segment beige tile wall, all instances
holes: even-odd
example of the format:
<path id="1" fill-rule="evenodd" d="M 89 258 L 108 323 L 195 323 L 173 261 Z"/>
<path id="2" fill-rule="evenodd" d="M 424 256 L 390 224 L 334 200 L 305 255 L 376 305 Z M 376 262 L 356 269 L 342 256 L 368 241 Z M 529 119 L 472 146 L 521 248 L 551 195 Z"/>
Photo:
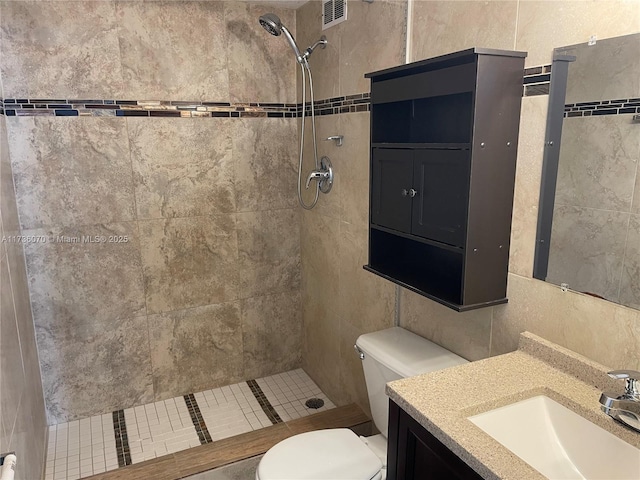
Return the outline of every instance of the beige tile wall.
<path id="1" fill-rule="evenodd" d="M 528 97 L 523 99 L 515 193 L 508 292 L 509 303 L 485 311 L 469 312 L 470 322 L 449 325 L 449 338 L 438 330 L 443 315 L 434 314 L 432 302 L 407 292 L 402 293 L 401 320 L 403 324 L 467 358 L 474 359 L 474 353 L 483 348 L 486 356 L 504 353 L 516 349 L 519 332 L 528 330 L 614 368 L 638 368 L 640 346 L 640 312 L 591 297 L 571 292 L 563 292 L 557 287 L 531 278 L 532 270 L 547 102 L 547 97 Z M 470 8 L 491 11 L 491 15 L 475 15 L 487 19 L 478 33 L 459 22 L 449 22 L 446 29 L 449 51 L 472 46 L 493 46 L 528 51 L 527 66 L 550 63 L 553 48 L 587 41 L 591 34 L 601 38 L 640 32 L 640 1 L 573 1 L 541 2 L 520 0 L 515 11 L 511 2 L 416 2 L 412 36 L 413 58 L 417 60 L 442 51 L 433 50 L 433 31 L 429 27 L 429 18 L 451 18 L 465 4 Z M 483 318 L 490 335 L 484 337 L 476 331 Z M 464 339 L 470 337 L 481 343 L 477 346 L 465 344 Z M 497 39 L 497 35 L 503 35 L 502 44 Z"/>
<path id="2" fill-rule="evenodd" d="M 7 118 L 19 210 L 24 232 L 54 238 L 104 235 L 127 240 L 120 243 L 97 244 L 50 242 L 25 249 L 49 423 L 57 423 L 297 368 L 301 365 L 300 253 L 299 214 L 295 197 L 296 125 L 293 119 L 257 118 L 238 119 L 56 118 Z M 246 102 L 295 102 L 295 64 L 285 40 L 268 35 L 257 22 L 260 15 L 273 9 L 244 2 L 147 2 L 115 1 L 93 2 L 8 2 L 0 2 L 3 97 L 186 100 Z M 284 23 L 295 33 L 295 11 L 276 8 Z"/>
<path id="3" fill-rule="evenodd" d="M 532 278 L 538 203 L 548 96 L 523 98 L 516 180 L 507 305 L 459 314 L 405 290 L 400 295 L 400 324 L 471 360 L 514 351 L 520 331 L 528 330 L 615 368 L 638 368 L 640 355 L 640 312 L 581 294 L 562 292 L 559 288 Z M 342 150 L 321 143 L 321 154 L 328 154 L 336 166 L 337 191 L 320 199 L 319 208 L 303 215 L 301 229 L 305 343 L 303 363 L 310 374 L 339 404 L 354 400 L 366 407 L 367 401 L 361 367 L 352 355 L 352 345 L 359 334 L 393 325 L 393 286 L 368 273 L 355 269 L 366 262 L 366 233 L 368 190 L 368 113 L 324 117 L 319 120 L 319 132 L 345 135 L 345 145 Z M 409 45 L 412 61 L 475 46 L 529 51 L 527 66 L 550 63 L 554 47 L 587 41 L 590 35 L 606 38 L 640 31 L 640 2 L 636 0 L 596 1 L 414 1 Z M 325 31 L 330 43 L 327 50 L 315 52 L 312 61 L 317 97 L 324 98 L 368 90 L 368 84 L 359 82 L 365 72 L 403 63 L 402 6 L 394 11 L 391 2 L 366 3 L 353 1 L 348 4 L 355 14 L 345 23 Z M 308 42 L 319 35 L 320 10 L 317 2 L 310 2 L 297 10 L 298 35 Z M 355 32 L 367 40 L 359 44 L 361 65 L 346 65 L 352 50 L 346 43 L 346 31 Z M 344 265 L 326 256 L 332 251 L 339 258 L 346 258 L 347 248 L 358 248 L 358 255 L 352 254 L 354 278 L 346 281 Z M 362 227 L 361 241 L 349 244 L 345 233 L 349 230 L 356 232 Z M 347 308 L 338 298 L 351 298 L 353 308 Z"/>
<path id="4" fill-rule="evenodd" d="M 566 118 L 563 127 L 550 248 L 547 280 L 556 284 L 567 283 L 572 290 L 594 293 L 614 302 L 640 309 L 640 296 L 637 267 L 640 260 L 637 247 L 638 219 L 633 207 L 637 178 L 637 166 L 640 155 L 640 137 L 631 115 L 614 115 Z M 585 43 L 563 50 L 569 54 L 575 54 L 578 59 L 570 64 L 566 102 L 571 103 L 640 96 L 640 33 L 598 41 L 594 47 Z"/>
<path id="5" fill-rule="evenodd" d="M 16 474 L 16 480 L 28 480 L 41 478 L 43 473 L 47 427 L 44 401 L 33 320 L 29 299 L 28 284 L 22 243 L 11 242 L 10 238 L 21 234 L 18 218 L 4 116 L 0 116 L 0 234 L 3 240 L 0 244 L 0 453 L 15 451 L 21 467 Z"/>
<path id="6" fill-rule="evenodd" d="M 320 117 L 317 121 L 319 155 L 329 155 L 334 166 L 336 177 L 333 189 L 328 195 L 321 195 L 316 209 L 302 214 L 301 239 L 304 332 L 303 367 L 332 399 L 340 404 L 356 402 L 368 410 L 368 403 L 361 364 L 352 347 L 359 335 L 393 326 L 395 286 L 363 270 L 362 266 L 367 262 L 369 177 L 369 114 L 365 112 Z M 316 50 L 310 60 L 317 99 L 360 93 L 369 91 L 368 80 L 364 80 L 364 73 L 404 63 L 405 30 L 407 1 L 377 1 L 371 4 L 358 1 L 349 1 L 348 21 L 321 32 L 321 3 L 313 0 L 297 10 L 298 40 L 302 47 L 312 43 L 324 32 L 330 45 L 324 50 Z M 304 173 L 313 168 L 313 151 L 311 146 L 309 122 L 307 120 Z M 322 139 L 335 134 L 344 135 L 344 146 L 338 147 Z M 308 203 L 313 199 L 307 194 L 305 198 Z M 299 76 L 298 89 L 301 94 Z"/>

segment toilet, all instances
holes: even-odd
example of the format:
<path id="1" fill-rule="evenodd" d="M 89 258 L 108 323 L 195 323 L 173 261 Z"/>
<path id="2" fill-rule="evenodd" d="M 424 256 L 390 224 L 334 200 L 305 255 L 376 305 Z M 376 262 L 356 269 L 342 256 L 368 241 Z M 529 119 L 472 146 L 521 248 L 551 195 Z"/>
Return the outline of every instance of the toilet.
<path id="1" fill-rule="evenodd" d="M 259 463 L 256 473 L 256 480 L 386 480 L 387 435 L 388 427 L 388 398 L 385 393 L 385 384 L 391 381 L 466 363 L 465 359 L 427 340 L 399 327 L 362 335 L 357 339 L 355 347 L 363 362 L 364 373 L 373 420 L 377 429 L 383 433 L 367 437 L 359 437 L 349 429 L 330 429 L 314 431 L 293 436 L 278 443 L 267 452 Z"/>

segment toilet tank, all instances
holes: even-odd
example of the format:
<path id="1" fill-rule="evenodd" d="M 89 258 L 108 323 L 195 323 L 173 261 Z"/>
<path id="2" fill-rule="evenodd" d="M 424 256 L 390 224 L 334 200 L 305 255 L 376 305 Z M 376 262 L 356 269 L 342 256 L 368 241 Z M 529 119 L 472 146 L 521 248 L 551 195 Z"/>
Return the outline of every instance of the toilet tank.
<path id="1" fill-rule="evenodd" d="M 388 398 L 385 393 L 385 386 L 388 382 L 416 375 L 467 363 L 465 359 L 421 337 L 399 327 L 394 327 L 389 329 L 362 335 L 356 341 L 357 348 L 364 354 L 363 367 L 368 394 L 373 420 L 378 430 L 386 437 L 388 429 Z"/>

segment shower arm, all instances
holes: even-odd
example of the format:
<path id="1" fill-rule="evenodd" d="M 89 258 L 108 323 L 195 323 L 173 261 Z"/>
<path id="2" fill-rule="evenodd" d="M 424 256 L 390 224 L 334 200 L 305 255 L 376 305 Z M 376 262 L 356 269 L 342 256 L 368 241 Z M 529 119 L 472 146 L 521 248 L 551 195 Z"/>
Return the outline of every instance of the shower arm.
<path id="1" fill-rule="evenodd" d="M 319 46 L 323 49 L 325 49 L 328 42 L 326 36 L 322 35 L 321 38 L 312 45 L 308 47 L 302 55 L 304 59 L 308 59 L 315 49 Z"/>

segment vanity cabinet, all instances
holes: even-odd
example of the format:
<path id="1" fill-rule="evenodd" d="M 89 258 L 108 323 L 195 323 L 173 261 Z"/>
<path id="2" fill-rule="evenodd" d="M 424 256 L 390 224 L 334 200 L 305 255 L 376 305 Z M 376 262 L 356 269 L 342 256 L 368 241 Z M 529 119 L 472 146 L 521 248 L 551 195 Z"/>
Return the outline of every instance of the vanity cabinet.
<path id="1" fill-rule="evenodd" d="M 389 410 L 389 420 L 387 466 L 387 480 L 479 480 L 483 478 L 451 451 L 394 402 L 390 399 Z"/>
<path id="2" fill-rule="evenodd" d="M 525 53 L 476 48 L 368 74 L 371 81 L 371 138 L 369 260 L 365 269 L 456 310 L 463 311 L 506 302 L 506 286 L 518 133 Z"/>

